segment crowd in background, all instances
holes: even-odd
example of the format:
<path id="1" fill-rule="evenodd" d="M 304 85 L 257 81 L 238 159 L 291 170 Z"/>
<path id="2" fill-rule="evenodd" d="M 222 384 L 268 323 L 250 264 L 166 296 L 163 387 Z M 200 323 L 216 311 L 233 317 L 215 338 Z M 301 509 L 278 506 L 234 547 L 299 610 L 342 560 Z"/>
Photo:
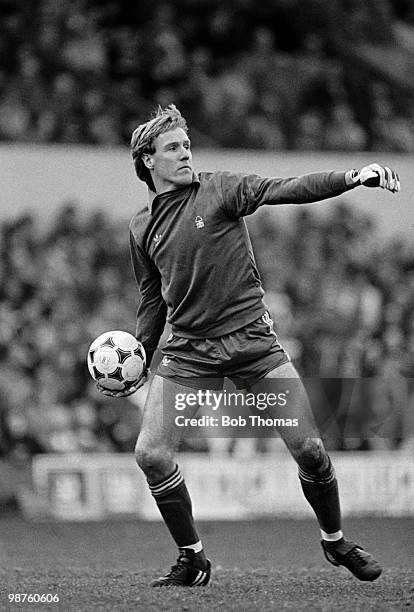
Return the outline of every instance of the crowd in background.
<path id="1" fill-rule="evenodd" d="M 57 215 L 46 233 L 40 234 L 33 217 L 26 215 L 1 225 L 0 287 L 0 454 L 24 461 L 32 453 L 75 451 L 131 451 L 139 428 L 138 410 L 128 399 L 107 399 L 96 390 L 86 367 L 87 348 L 93 339 L 111 328 L 134 332 L 138 294 L 131 270 L 126 223 L 116 223 L 99 211 L 83 218 L 74 204 L 67 204 Z M 386 448 L 398 448 L 414 430 L 406 421 L 412 391 L 409 379 L 414 377 L 414 251 L 405 242 L 379 242 L 370 219 L 350 208 L 345 201 L 322 217 L 302 208 L 289 222 L 269 208 L 262 210 L 249 220 L 254 248 L 266 291 L 266 303 L 274 317 L 277 333 L 303 376 L 316 379 L 343 377 L 355 381 L 368 377 L 363 386 L 353 389 L 353 400 L 340 408 L 334 403 L 338 388 L 323 387 L 339 419 L 347 419 L 346 430 L 337 438 L 337 448 L 372 448 L 374 433 Z M 374 416 L 379 429 L 367 433 L 366 427 Z"/>
<path id="2" fill-rule="evenodd" d="M 382 62 L 384 71 L 389 71 L 389 78 L 372 74 L 360 61 L 345 61 L 346 50 L 364 43 L 379 47 L 393 45 L 403 49 L 414 67 L 414 12 L 411 0 L 307 0 L 265 0 L 259 3 L 252 0 L 180 0 L 170 1 L 54 0 L 1 0 L 0 5 L 0 141 L 86 143 L 110 146 L 128 142 L 132 130 L 157 104 L 176 103 L 192 123 L 194 143 L 203 146 L 243 147 L 283 150 L 372 150 L 414 152 L 414 117 L 412 100 L 391 80 L 401 62 Z"/>
<path id="3" fill-rule="evenodd" d="M 132 131 L 159 104 L 175 103 L 189 121 L 194 146 L 285 150 L 414 152 L 414 107 L 409 92 L 414 83 L 394 80 L 401 63 L 384 62 L 379 73 L 350 57 L 363 44 L 372 49 L 399 48 L 414 72 L 414 12 L 412 0 L 261 0 L 171 0 L 117 0 L 0 0 L 0 141 L 15 143 L 70 143 L 106 146 L 127 145 Z M 413 443 L 414 317 L 414 251 L 405 241 L 379 242 L 371 219 L 344 204 L 322 218 L 307 209 L 300 210 L 292 222 L 275 219 L 273 211 L 264 210 L 248 220 L 266 292 L 266 303 L 275 320 L 277 333 L 305 380 L 326 381 L 310 391 L 322 426 L 334 415 L 331 449 L 399 448 Z M 39 233 L 35 217 L 28 215 L 0 224 L 0 456 L 17 466 L 28 465 L 27 459 L 36 453 L 82 451 L 132 451 L 139 426 L 140 411 L 129 399 L 108 399 L 97 392 L 86 367 L 86 352 L 92 339 L 112 328 L 134 332 L 138 295 L 130 264 L 127 229 L 98 211 L 84 219 L 74 203 L 64 206 L 50 227 Z M 197 441 L 192 450 L 212 450 L 213 441 Z M 257 443 L 259 451 L 268 448 L 264 442 Z"/>

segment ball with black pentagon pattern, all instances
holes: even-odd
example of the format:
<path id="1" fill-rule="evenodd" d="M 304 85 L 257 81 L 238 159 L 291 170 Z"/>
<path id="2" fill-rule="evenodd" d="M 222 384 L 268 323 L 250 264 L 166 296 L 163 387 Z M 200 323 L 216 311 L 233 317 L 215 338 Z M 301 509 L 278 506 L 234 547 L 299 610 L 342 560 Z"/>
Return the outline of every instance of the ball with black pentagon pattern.
<path id="1" fill-rule="evenodd" d="M 87 358 L 88 368 L 92 378 L 107 390 L 116 391 L 126 391 L 137 383 L 145 370 L 145 351 L 143 345 L 130 333 L 123 331 L 109 331 L 102 334 L 94 340 L 89 348 Z"/>

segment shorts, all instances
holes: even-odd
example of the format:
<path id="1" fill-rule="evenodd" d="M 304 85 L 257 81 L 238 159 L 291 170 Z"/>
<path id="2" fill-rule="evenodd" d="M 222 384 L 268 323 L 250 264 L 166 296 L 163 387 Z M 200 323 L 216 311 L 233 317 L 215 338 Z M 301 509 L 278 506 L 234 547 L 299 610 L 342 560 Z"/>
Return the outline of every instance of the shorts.
<path id="1" fill-rule="evenodd" d="M 238 389 L 250 387 L 275 368 L 290 361 L 289 356 L 280 344 L 276 334 L 273 329 L 273 322 L 269 315 L 266 311 L 260 318 L 245 326 L 226 335 L 214 338 L 198 339 L 192 339 L 181 337 L 171 334 L 166 343 L 161 349 L 163 357 L 156 371 L 159 376 L 188 387 L 215 389 L 222 388 L 224 378 L 230 379 Z"/>

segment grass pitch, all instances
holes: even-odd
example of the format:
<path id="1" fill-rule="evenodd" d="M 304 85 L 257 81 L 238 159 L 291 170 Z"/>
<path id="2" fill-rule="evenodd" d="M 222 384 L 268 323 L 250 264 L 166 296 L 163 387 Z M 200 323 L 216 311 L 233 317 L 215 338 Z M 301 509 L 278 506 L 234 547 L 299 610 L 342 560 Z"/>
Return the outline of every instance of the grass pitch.
<path id="1" fill-rule="evenodd" d="M 231 611 L 276 611 L 280 610 L 332 612 L 355 611 L 367 612 L 409 610 L 414 604 L 414 519 L 354 519 L 345 521 L 346 534 L 375 554 L 384 567 L 384 574 L 375 583 L 360 583 L 344 569 L 331 566 L 323 559 L 316 522 L 274 519 L 239 522 L 200 523 L 200 531 L 213 567 L 212 582 L 205 588 L 183 589 L 178 588 L 152 589 L 147 584 L 153 577 L 165 572 L 175 560 L 176 552 L 162 523 L 129 521 L 90 523 L 27 523 L 18 517 L 0 518 L 0 610 L 55 610 L 83 612 L 95 611 L 204 612 L 216 610 Z M 8 603 L 8 593 L 58 594 L 60 603 Z"/>

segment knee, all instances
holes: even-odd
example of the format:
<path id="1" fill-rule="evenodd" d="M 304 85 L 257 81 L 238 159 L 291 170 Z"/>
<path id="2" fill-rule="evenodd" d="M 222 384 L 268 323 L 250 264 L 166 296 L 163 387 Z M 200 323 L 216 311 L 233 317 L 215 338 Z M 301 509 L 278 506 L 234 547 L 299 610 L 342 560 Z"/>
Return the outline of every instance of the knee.
<path id="1" fill-rule="evenodd" d="M 135 458 L 138 465 L 150 481 L 162 479 L 170 474 L 174 466 L 173 455 L 169 450 L 163 447 L 154 445 L 150 446 L 138 440 L 135 450 Z"/>
<path id="2" fill-rule="evenodd" d="M 295 453 L 295 457 L 298 464 L 303 470 L 309 471 L 315 473 L 323 472 L 327 467 L 329 463 L 329 458 L 320 439 L 309 438 L 302 441 L 298 446 Z"/>

